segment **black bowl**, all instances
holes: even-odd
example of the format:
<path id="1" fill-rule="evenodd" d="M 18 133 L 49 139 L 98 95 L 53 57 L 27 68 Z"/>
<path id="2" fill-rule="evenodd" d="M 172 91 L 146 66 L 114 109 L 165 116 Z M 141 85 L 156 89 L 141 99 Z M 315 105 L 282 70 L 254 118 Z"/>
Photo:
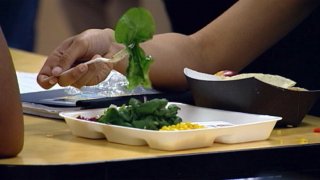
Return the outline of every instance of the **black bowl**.
<path id="1" fill-rule="evenodd" d="M 320 90 L 310 91 L 299 91 L 282 88 L 265 83 L 255 78 L 250 78 L 235 80 L 208 80 L 208 78 L 203 78 L 195 77 L 193 70 L 185 69 L 185 73 L 195 104 L 198 106 L 249 113 L 279 116 L 283 118 L 282 120 L 277 122 L 277 126 L 286 127 L 295 127 L 301 124 L 303 119 L 317 100 L 320 94 Z"/>

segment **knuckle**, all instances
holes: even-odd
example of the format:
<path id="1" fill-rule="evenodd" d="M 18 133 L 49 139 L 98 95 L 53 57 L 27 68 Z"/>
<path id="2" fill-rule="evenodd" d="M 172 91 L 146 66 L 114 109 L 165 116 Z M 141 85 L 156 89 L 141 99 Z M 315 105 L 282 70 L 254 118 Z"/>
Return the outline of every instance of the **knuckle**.
<path id="1" fill-rule="evenodd" d="M 88 47 L 88 43 L 86 39 L 86 37 L 82 36 L 78 36 L 74 38 L 73 42 L 75 46 L 76 47 L 83 48 Z"/>
<path id="2" fill-rule="evenodd" d="M 69 78 L 74 81 L 80 78 L 78 77 L 81 77 L 82 73 L 81 72 L 77 67 L 75 70 L 71 72 Z"/>
<path id="3" fill-rule="evenodd" d="M 59 64 L 63 67 L 65 67 L 68 63 L 68 61 L 71 57 L 69 53 L 67 52 L 63 52 L 63 53 L 59 59 Z"/>
<path id="4" fill-rule="evenodd" d="M 50 63 L 52 63 L 52 67 L 53 66 L 59 65 L 61 67 L 66 67 L 68 64 L 68 60 L 70 57 L 69 53 L 63 50 L 59 50 L 61 49 L 54 51 L 50 56 L 47 61 L 48 63 L 50 59 Z"/>

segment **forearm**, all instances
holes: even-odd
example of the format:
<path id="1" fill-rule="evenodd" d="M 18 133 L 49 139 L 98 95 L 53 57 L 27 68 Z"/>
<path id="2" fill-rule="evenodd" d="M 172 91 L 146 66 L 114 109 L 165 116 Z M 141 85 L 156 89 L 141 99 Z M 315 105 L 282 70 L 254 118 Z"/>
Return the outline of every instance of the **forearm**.
<path id="1" fill-rule="evenodd" d="M 18 87 L 14 86 L 8 86 L 6 87 L 2 87 L 1 94 L 6 97 L 1 97 L 1 106 L 0 112 L 1 116 L 0 123 L 0 157 L 11 157 L 16 155 L 22 150 L 24 137 L 23 136 L 23 118 Z M 8 81 L 12 78 L 7 78 Z M 15 87 L 11 89 L 8 87 Z"/>
<path id="2" fill-rule="evenodd" d="M 267 49 L 278 41 L 294 28 L 318 6 L 319 1 L 307 0 L 258 0 L 241 0 L 215 20 L 198 32 L 190 36 L 186 36 L 175 34 L 166 34 L 154 36 L 154 39 L 144 44 L 144 49 L 155 58 L 155 62 L 151 68 L 150 76 L 154 85 L 169 88 L 174 87 L 178 87 L 182 88 L 186 87 L 186 83 L 182 68 L 187 67 L 209 73 L 214 73 L 220 70 L 228 69 L 238 71 L 250 63 Z"/>
<path id="3" fill-rule="evenodd" d="M 142 45 L 143 49 L 154 58 L 155 61 L 151 67 L 150 75 L 153 85 L 157 87 L 176 89 L 183 89 L 187 87 L 186 80 L 183 73 L 183 68 L 187 67 L 207 73 L 214 73 L 218 71 L 227 69 L 238 71 L 250 63 L 267 49 L 278 41 L 294 28 L 305 18 L 306 18 L 320 2 L 316 0 L 240 0 L 223 14 L 201 30 L 190 36 L 172 33 L 157 35 L 151 40 Z M 124 72 L 126 63 L 122 61 L 120 71 Z"/>
<path id="4" fill-rule="evenodd" d="M 201 55 L 203 55 L 200 62 L 203 66 L 203 71 L 210 72 L 217 70 L 229 69 L 239 71 L 251 62 L 292 30 L 318 6 L 320 1 L 315 0 L 258 0 L 240 0 L 232 7 L 206 27 L 192 35 L 198 43 L 201 50 Z"/>
<path id="5" fill-rule="evenodd" d="M 9 157 L 13 156 L 17 154 L 21 151 L 23 144 L 23 118 L 19 90 L 15 73 L 14 68 L 12 62 L 9 62 L 10 58 L 9 52 L 5 52 L 0 50 L 1 52 L 0 78 L 1 85 L 0 92 L 1 95 L 0 100 L 1 104 L 0 109 L 0 157 Z M 5 49 L 3 42 L 2 43 L 0 39 L 0 49 Z"/>

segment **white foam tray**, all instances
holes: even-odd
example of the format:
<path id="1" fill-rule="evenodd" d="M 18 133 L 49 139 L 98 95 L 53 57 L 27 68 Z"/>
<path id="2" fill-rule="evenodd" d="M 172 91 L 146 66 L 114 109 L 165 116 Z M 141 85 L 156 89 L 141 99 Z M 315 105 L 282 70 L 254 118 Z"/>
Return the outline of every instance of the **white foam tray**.
<path id="1" fill-rule="evenodd" d="M 212 146 L 214 142 L 229 144 L 265 140 L 269 137 L 277 121 L 283 119 L 280 117 L 265 115 L 260 115 L 236 112 L 219 110 L 199 107 L 178 103 L 171 102 L 168 104 L 174 104 L 182 108 L 177 112 L 183 121 L 192 122 L 209 122 L 214 124 L 214 121 L 221 122 L 231 123 L 233 126 L 210 127 L 201 129 L 173 131 L 158 131 L 124 127 L 77 119 L 76 117 L 80 115 L 84 117 L 94 117 L 102 114 L 105 109 L 94 109 L 59 113 L 64 119 L 74 135 L 92 139 L 100 139 L 105 138 L 110 142 L 131 145 L 147 145 L 151 148 L 162 150 L 178 150 L 196 148 L 207 147 Z"/>

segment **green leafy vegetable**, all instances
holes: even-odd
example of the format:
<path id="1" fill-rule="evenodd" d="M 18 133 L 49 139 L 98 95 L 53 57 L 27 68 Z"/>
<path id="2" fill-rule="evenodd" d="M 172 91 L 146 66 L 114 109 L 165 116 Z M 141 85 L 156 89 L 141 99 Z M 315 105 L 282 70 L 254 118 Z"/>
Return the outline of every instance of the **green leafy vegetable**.
<path id="1" fill-rule="evenodd" d="M 155 31 L 155 24 L 152 16 L 149 11 L 142 8 L 131 8 L 121 17 L 117 23 L 115 30 L 115 38 L 117 42 L 125 45 L 129 55 L 129 64 L 127 69 L 126 76 L 129 82 L 128 88 L 131 89 L 135 88 L 137 86 L 141 85 L 145 87 L 151 87 L 151 83 L 149 77 L 149 69 L 150 65 L 153 61 L 152 57 L 146 55 L 144 51 L 138 44 L 148 40 L 152 38 Z"/>
<path id="2" fill-rule="evenodd" d="M 168 102 L 166 99 L 153 99 L 149 101 L 144 102 L 144 103 L 136 99 L 132 98 L 128 101 L 128 105 L 124 105 L 118 108 L 114 107 L 109 107 L 104 113 L 98 120 L 98 122 L 123 126 L 138 128 L 142 129 L 157 130 L 164 126 L 173 125 L 180 123 L 182 121 L 180 117 L 177 116 L 177 113 L 180 108 L 177 106 L 172 104 L 167 106 Z"/>

